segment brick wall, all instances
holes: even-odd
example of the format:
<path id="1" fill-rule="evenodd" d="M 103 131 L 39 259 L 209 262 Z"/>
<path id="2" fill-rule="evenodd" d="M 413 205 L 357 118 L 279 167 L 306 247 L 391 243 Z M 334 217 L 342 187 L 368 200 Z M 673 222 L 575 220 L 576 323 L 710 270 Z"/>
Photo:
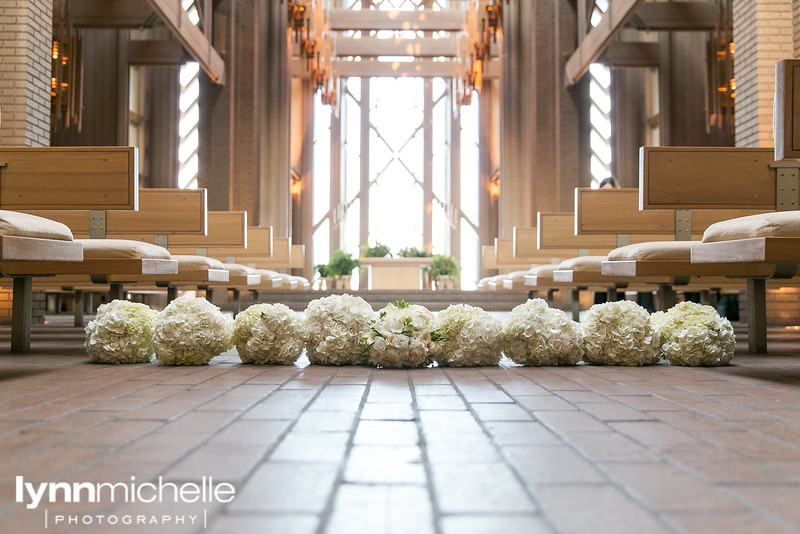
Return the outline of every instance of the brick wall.
<path id="1" fill-rule="evenodd" d="M 775 326 L 779 326 L 800 325 L 800 288 L 782 288 L 778 290 L 767 290 L 767 324 Z"/>
<path id="2" fill-rule="evenodd" d="M 793 58 L 800 58 L 800 0 L 792 0 L 792 16 L 793 38 Z"/>
<path id="3" fill-rule="evenodd" d="M 793 57 L 793 11 L 795 0 L 733 0 L 733 13 L 734 39 L 736 49 L 734 60 L 734 74 L 736 81 L 736 146 L 751 146 L 770 147 L 774 146 L 772 134 L 772 117 L 774 93 L 774 65 L 780 60 Z"/>
<path id="4" fill-rule="evenodd" d="M 32 0 L 0 0 L 0 145 L 50 146 L 50 73 L 51 69 L 50 54 L 52 27 L 52 3 Z M 0 290 L 0 324 L 9 324 L 11 317 L 11 290 Z M 34 322 L 41 322 L 44 310 L 35 307 Z M 35 299 L 38 304 L 43 299 Z"/>
<path id="5" fill-rule="evenodd" d="M 2 116 L 0 126 L 0 145 L 46 146 L 50 144 L 50 37 L 52 33 L 52 3 L 32 0 L 0 0 L 0 112 Z"/>

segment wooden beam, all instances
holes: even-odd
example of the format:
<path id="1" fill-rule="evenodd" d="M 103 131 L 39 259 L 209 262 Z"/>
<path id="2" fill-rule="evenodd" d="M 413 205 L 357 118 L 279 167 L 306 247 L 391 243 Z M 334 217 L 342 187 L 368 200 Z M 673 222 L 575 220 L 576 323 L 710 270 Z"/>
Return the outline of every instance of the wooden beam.
<path id="1" fill-rule="evenodd" d="M 187 14 L 182 8 L 180 0 L 148 0 L 149 3 L 167 26 L 190 54 L 196 59 L 212 81 L 222 86 L 225 82 L 225 65 L 224 61 L 203 32 L 190 21 Z"/>
<path id="2" fill-rule="evenodd" d="M 150 65 L 163 66 L 178 65 L 190 59 L 190 57 L 178 41 L 168 40 L 131 40 L 128 45 L 128 63 L 131 65 Z"/>
<path id="3" fill-rule="evenodd" d="M 573 85 L 587 72 L 589 67 L 605 50 L 613 37 L 622 27 L 643 0 L 610 0 L 608 9 L 597 26 L 592 28 L 578 47 L 568 60 L 565 67 L 565 73 L 567 85 Z"/>
<path id="4" fill-rule="evenodd" d="M 659 43 L 641 42 L 616 42 L 610 44 L 604 53 L 598 58 L 598 62 L 613 67 L 658 67 L 660 63 L 659 48 Z"/>
<path id="5" fill-rule="evenodd" d="M 114 0 L 81 0 L 69 2 L 69 18 L 71 23 L 77 27 L 104 28 L 142 28 L 153 13 L 153 9 L 146 0 L 128 0 L 124 1 Z"/>
<path id="6" fill-rule="evenodd" d="M 425 31 L 461 31 L 465 24 L 464 12 L 459 10 L 432 11 L 428 10 L 420 11 L 391 11 L 336 9 L 330 9 L 328 13 L 328 21 L 330 25 L 331 31 L 362 30 L 402 30 Z"/>
<path id="7" fill-rule="evenodd" d="M 718 3 L 709 1 L 677 2 L 647 2 L 642 4 L 631 18 L 630 24 L 639 29 L 649 31 L 709 31 L 718 26 L 720 20 Z"/>
<path id="8" fill-rule="evenodd" d="M 442 39 L 423 38 L 411 39 L 390 39 L 368 38 L 355 39 L 351 38 L 336 38 L 334 49 L 337 56 L 360 56 L 364 57 L 385 56 L 443 57 L 455 57 L 458 53 L 458 43 L 454 37 Z"/>

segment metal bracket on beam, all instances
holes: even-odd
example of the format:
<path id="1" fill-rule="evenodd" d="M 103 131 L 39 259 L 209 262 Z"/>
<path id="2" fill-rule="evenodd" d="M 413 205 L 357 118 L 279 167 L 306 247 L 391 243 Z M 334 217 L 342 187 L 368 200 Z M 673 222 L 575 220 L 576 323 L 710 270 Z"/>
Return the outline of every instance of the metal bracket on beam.
<path id="1" fill-rule="evenodd" d="M 578 249 L 578 256 L 588 256 L 589 254 L 589 250 L 587 249 Z"/>
<path id="2" fill-rule="evenodd" d="M 691 240 L 691 210 L 675 210 L 675 241 L 686 241 Z"/>
<path id="3" fill-rule="evenodd" d="M 199 256 L 207 256 L 208 254 L 207 248 L 197 248 L 196 251 L 196 255 Z"/>
<path id="4" fill-rule="evenodd" d="M 630 235 L 628 234 L 617 234 L 616 239 L 616 244 L 617 248 L 618 248 L 629 245 L 630 243 Z"/>
<path id="5" fill-rule="evenodd" d="M 236 257 L 234 256 L 229 256 L 231 257 L 226 257 L 226 263 L 231 264 L 236 264 Z"/>
<path id="6" fill-rule="evenodd" d="M 798 210 L 798 167 L 781 167 L 776 169 L 776 211 Z"/>
<path id="7" fill-rule="evenodd" d="M 787 279 L 792 278 L 797 275 L 797 270 L 798 264 L 794 263 L 775 263 L 775 271 L 772 277 L 774 279 Z"/>
<path id="8" fill-rule="evenodd" d="M 159 246 L 163 248 L 168 248 L 168 236 L 165 234 L 156 234 L 154 240 L 155 245 Z"/>
<path id="9" fill-rule="evenodd" d="M 106 238 L 106 210 L 90 210 L 90 239 L 102 239 Z"/>

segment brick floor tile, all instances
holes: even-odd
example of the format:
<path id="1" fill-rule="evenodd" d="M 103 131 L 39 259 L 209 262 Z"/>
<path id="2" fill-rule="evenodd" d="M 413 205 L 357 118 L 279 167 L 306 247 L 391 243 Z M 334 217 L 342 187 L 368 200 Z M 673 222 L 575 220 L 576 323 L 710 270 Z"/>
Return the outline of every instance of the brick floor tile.
<path id="1" fill-rule="evenodd" d="M 360 417 L 363 420 L 367 419 L 382 420 L 403 420 L 407 421 L 416 419 L 410 403 L 367 403 L 361 412 Z"/>
<path id="2" fill-rule="evenodd" d="M 483 421 L 524 421 L 533 419 L 530 413 L 519 406 L 514 404 L 498 403 L 472 403 L 471 406 L 476 413 L 479 419 Z"/>
<path id="3" fill-rule="evenodd" d="M 305 462 L 269 462 L 261 465 L 247 481 L 242 488 L 238 488 L 235 500 L 229 505 L 228 510 L 235 513 L 247 512 L 306 513 L 321 513 L 325 506 L 332 490 L 337 468 L 335 464 L 329 463 L 317 464 Z"/>
<path id="4" fill-rule="evenodd" d="M 577 406 L 568 401 L 563 399 L 555 395 L 551 394 L 546 396 L 515 396 L 514 400 L 526 408 L 533 411 L 572 411 L 579 410 Z M 589 393 L 587 392 L 578 392 L 581 393 Z M 607 398 L 603 399 L 607 402 Z"/>
<path id="5" fill-rule="evenodd" d="M 421 487 L 397 486 L 367 486 L 346 484 L 339 487 L 335 498 L 333 513 L 325 530 L 326 534 L 393 534 L 408 533 L 431 534 L 435 532 L 432 521 L 433 515 L 427 490 Z"/>
<path id="6" fill-rule="evenodd" d="M 435 495 L 441 511 L 446 514 L 481 513 L 528 513 L 536 511 L 536 506 L 525 490 L 506 465 L 501 463 L 480 463 L 478 464 L 436 464 L 432 466 Z"/>
<path id="7" fill-rule="evenodd" d="M 591 415 L 602 421 L 636 421 L 651 420 L 654 418 L 646 413 L 632 408 L 623 404 L 614 402 L 607 402 L 605 403 L 589 403 L 580 407 L 582 411 Z"/>
<path id="8" fill-rule="evenodd" d="M 451 395 L 457 395 L 455 388 L 449 384 L 424 384 L 414 385 L 415 394 L 428 396 Z"/>
<path id="9" fill-rule="evenodd" d="M 450 396 L 432 396 L 428 397 L 424 396 L 417 396 L 416 399 L 417 405 L 419 410 L 466 410 L 466 406 L 460 397 Z"/>
<path id="10" fill-rule="evenodd" d="M 484 424 L 492 436 L 493 440 L 499 445 L 553 445 L 562 443 L 560 438 L 553 433 L 539 422 L 531 421 L 489 421 Z"/>
<path id="11" fill-rule="evenodd" d="M 481 432 L 481 429 L 478 423 L 471 413 L 467 411 L 424 411 L 420 413 L 420 418 L 422 425 L 423 433 L 427 436 L 431 434 L 444 433 Z"/>
<path id="12" fill-rule="evenodd" d="M 663 463 L 641 463 L 635 464 L 609 463 L 604 466 L 610 477 L 636 495 L 652 509 L 660 511 L 727 511 L 742 512 L 743 506 L 710 483 L 705 482 L 671 465 Z"/>
<path id="13" fill-rule="evenodd" d="M 585 533 L 600 534 L 615 534 L 625 532 L 655 534 L 666 534 L 673 531 L 659 521 L 658 517 L 645 508 L 633 501 L 619 489 L 607 484 L 581 484 L 565 486 L 537 486 L 537 495 L 540 500 L 544 514 L 564 534 L 581 534 Z"/>
<path id="14" fill-rule="evenodd" d="M 295 461 L 328 462 L 339 463 L 344 457 L 349 436 L 349 432 L 303 432 L 291 431 L 282 441 L 270 456 L 270 461 Z"/>
<path id="15" fill-rule="evenodd" d="M 797 502 L 798 488 L 797 484 L 775 486 L 755 485 L 738 487 L 732 491 L 753 503 L 772 518 L 787 523 L 797 529 L 800 524 L 800 507 Z"/>
<path id="16" fill-rule="evenodd" d="M 513 399 L 503 391 L 490 387 L 483 389 L 468 389 L 461 391 L 461 392 L 466 400 L 471 403 L 506 403 L 513 402 Z"/>
<path id="17" fill-rule="evenodd" d="M 726 512 L 722 513 L 679 513 L 671 514 L 670 519 L 684 532 L 688 534 L 731 534 L 738 533 L 747 534 L 751 533 L 766 534 L 785 534 L 791 531 L 770 521 L 769 519 L 754 513 L 747 512 L 739 513 Z"/>
<path id="18" fill-rule="evenodd" d="M 410 484 L 425 485 L 426 477 L 420 448 L 416 446 L 383 446 L 359 445 L 353 447 L 349 456 L 344 477 L 346 482 L 360 484 Z"/>
<path id="19" fill-rule="evenodd" d="M 355 419 L 355 413 L 348 411 L 306 411 L 299 418 L 293 430 L 297 432 L 348 432 L 353 428 Z"/>
<path id="20" fill-rule="evenodd" d="M 382 421 L 362 420 L 358 424 L 354 438 L 353 443 L 360 445 L 415 445 L 419 442 L 419 438 L 416 423 L 407 421 Z"/>
<path id="21" fill-rule="evenodd" d="M 657 454 L 646 447 L 635 442 L 626 436 L 613 432 L 576 432 L 569 435 L 569 442 L 594 462 L 614 462 L 625 461 L 629 462 L 656 461 L 660 459 Z"/>
<path id="22" fill-rule="evenodd" d="M 702 441 L 690 434 L 681 430 L 672 427 L 659 421 L 636 421 L 628 422 L 625 421 L 621 422 L 610 422 L 609 426 L 619 432 L 648 447 L 658 450 L 663 450 L 675 447 L 681 447 L 693 445 L 701 445 Z"/>
<path id="23" fill-rule="evenodd" d="M 257 515 L 238 515 L 222 515 L 210 525 L 206 533 L 211 534 L 251 534 L 255 533 L 264 534 L 315 534 L 320 519 L 314 515 L 307 514 Z"/>
<path id="24" fill-rule="evenodd" d="M 606 478 L 591 464 L 569 447 L 561 445 L 532 445 L 518 446 L 505 446 L 503 450 L 524 479 L 531 484 L 554 483 L 572 483 L 605 482 Z"/>
<path id="25" fill-rule="evenodd" d="M 442 519 L 442 534 L 472 534 L 505 533 L 546 534 L 554 532 L 545 522 L 542 518 L 534 515 L 517 515 L 500 514 L 496 515 L 463 515 L 447 516 Z"/>

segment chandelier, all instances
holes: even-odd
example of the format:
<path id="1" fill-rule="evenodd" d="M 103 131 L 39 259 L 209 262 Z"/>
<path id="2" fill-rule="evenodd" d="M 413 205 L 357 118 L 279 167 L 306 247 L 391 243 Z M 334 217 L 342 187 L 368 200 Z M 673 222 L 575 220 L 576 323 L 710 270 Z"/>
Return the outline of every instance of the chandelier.
<path id="1" fill-rule="evenodd" d="M 60 123 L 65 130 L 74 124 L 80 133 L 82 122 L 83 55 L 82 46 L 82 32 L 74 27 L 70 21 L 68 0 L 54 0 L 53 7 L 53 32 L 51 54 L 51 74 L 50 89 L 52 122 L 54 130 L 57 131 Z"/>

